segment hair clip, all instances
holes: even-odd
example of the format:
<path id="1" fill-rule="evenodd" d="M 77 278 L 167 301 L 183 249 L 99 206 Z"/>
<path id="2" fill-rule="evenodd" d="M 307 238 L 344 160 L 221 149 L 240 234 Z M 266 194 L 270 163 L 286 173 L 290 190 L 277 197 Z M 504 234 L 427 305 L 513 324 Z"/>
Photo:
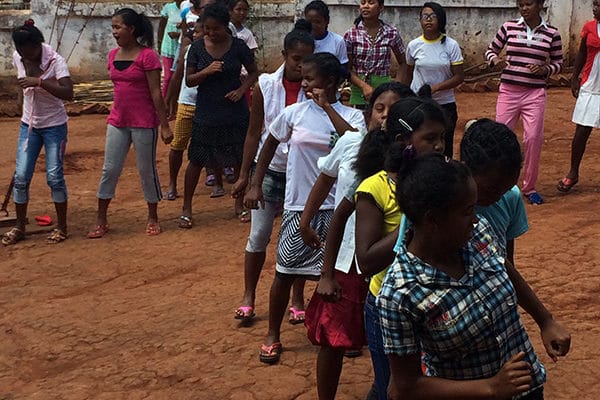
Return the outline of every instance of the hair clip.
<path id="1" fill-rule="evenodd" d="M 407 130 L 411 133 L 413 132 L 413 128 L 405 121 L 401 118 L 398 118 L 398 122 Z"/>
<path id="2" fill-rule="evenodd" d="M 24 23 L 25 26 L 34 26 L 34 20 L 32 19 L 27 19 Z"/>

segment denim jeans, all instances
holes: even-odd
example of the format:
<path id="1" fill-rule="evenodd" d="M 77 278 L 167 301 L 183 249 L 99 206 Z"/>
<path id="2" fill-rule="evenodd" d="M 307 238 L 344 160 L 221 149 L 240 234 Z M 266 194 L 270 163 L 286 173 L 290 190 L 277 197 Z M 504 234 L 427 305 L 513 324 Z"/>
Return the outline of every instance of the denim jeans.
<path id="1" fill-rule="evenodd" d="M 390 369 L 387 356 L 384 351 L 383 340 L 379 316 L 375 302 L 375 297 L 369 290 L 365 303 L 365 329 L 367 337 L 368 346 L 371 356 L 374 372 L 375 383 L 374 386 L 379 400 L 387 400 L 387 389 L 390 377 Z"/>
<path id="2" fill-rule="evenodd" d="M 67 124 L 40 129 L 34 128 L 29 133 L 29 125 L 21 123 L 17 148 L 13 195 L 15 204 L 26 204 L 29 200 L 29 188 L 35 168 L 36 162 L 42 148 L 45 147 L 46 169 L 46 177 L 47 183 L 50 188 L 53 202 L 58 203 L 63 203 L 67 201 L 67 191 L 64 177 L 63 164 L 67 140 Z"/>

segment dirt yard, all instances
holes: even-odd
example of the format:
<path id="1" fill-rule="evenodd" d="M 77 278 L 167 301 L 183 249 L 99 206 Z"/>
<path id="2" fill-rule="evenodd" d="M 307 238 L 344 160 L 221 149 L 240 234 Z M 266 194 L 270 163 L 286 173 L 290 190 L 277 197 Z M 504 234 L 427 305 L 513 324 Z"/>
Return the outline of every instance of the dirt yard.
<path id="1" fill-rule="evenodd" d="M 91 115 L 71 118 L 66 170 L 69 193 L 70 239 L 61 245 L 46 245 L 44 236 L 36 233 L 14 247 L 0 249 L 0 399 L 160 399 L 307 400 L 316 398 L 315 375 L 316 348 L 307 341 L 304 327 L 284 323 L 282 339 L 285 349 L 280 365 L 266 366 L 258 362 L 258 349 L 267 328 L 267 295 L 273 275 L 275 238 L 269 248 L 266 267 L 258 289 L 256 323 L 250 328 L 239 327 L 232 314 L 241 299 L 243 254 L 249 226 L 235 219 L 230 198 L 209 199 L 209 189 L 200 184 L 195 201 L 195 228 L 185 232 L 175 226 L 182 202 L 162 202 L 159 208 L 164 233 L 156 237 L 145 236 L 145 209 L 132 151 L 109 213 L 111 232 L 101 240 L 87 240 L 84 235 L 94 222 L 95 196 L 102 165 L 106 115 Z M 538 187 L 547 204 L 527 208 L 532 229 L 517 242 L 517 266 L 559 321 L 569 327 L 573 337 L 571 354 L 554 364 L 543 351 L 538 329 L 529 317 L 524 318 L 537 350 L 548 370 L 547 400 L 594 400 L 600 398 L 600 266 L 600 217 L 598 213 L 600 182 L 600 143 L 593 135 L 582 168 L 581 183 L 566 197 L 555 190 L 557 180 L 567 171 L 570 143 L 574 128 L 570 118 L 574 102 L 568 90 L 550 91 L 545 144 Z M 372 379 L 370 360 L 367 354 L 354 360 L 346 360 L 338 398 L 364 400 Z M 0 131 L 5 132 L 5 146 L 0 155 L 0 189 L 5 190 L 13 171 L 18 119 L 0 118 Z M 473 117 L 494 116 L 496 93 L 458 94 L 460 124 Z M 54 214 L 41 163 L 33 180 L 30 216 Z M 167 184 L 167 146 L 159 146 L 159 165 L 163 186 Z M 311 296 L 315 284 L 307 284 L 307 298 Z"/>

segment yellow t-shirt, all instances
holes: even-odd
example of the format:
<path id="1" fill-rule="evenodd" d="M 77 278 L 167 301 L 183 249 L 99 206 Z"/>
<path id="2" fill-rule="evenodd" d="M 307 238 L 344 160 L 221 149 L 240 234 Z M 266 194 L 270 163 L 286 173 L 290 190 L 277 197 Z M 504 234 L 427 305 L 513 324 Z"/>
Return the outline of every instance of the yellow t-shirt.
<path id="1" fill-rule="evenodd" d="M 396 184 L 394 180 L 388 176 L 387 172 L 382 170 L 376 174 L 364 180 L 357 189 L 356 193 L 364 193 L 372 196 L 379 209 L 382 211 L 384 220 L 384 230 L 383 234 L 386 235 L 392 232 L 399 226 L 402 214 L 396 200 Z M 370 282 L 369 289 L 374 296 L 377 296 L 389 266 L 382 271 L 372 277 Z"/>

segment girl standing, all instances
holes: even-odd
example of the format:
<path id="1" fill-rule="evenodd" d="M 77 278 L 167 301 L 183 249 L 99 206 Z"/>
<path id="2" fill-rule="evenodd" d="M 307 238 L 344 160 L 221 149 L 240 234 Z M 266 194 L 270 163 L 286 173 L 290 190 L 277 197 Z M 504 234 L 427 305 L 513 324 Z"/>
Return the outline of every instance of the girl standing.
<path id="1" fill-rule="evenodd" d="M 178 29 L 178 24 L 181 23 L 181 9 L 180 11 L 181 0 L 176 1 L 165 4 L 160 12 L 161 18 L 158 29 L 158 48 L 162 57 L 162 63 L 164 75 L 162 85 L 162 95 L 166 98 L 168 86 L 172 76 L 172 68 L 178 49 L 180 32 Z"/>
<path id="2" fill-rule="evenodd" d="M 466 165 L 434 154 L 413 159 L 402 169 L 397 190 L 398 204 L 414 225 L 412 240 L 401 248 L 390 271 L 386 276 L 377 300 L 386 351 L 393 372 L 388 399 L 413 398 L 457 398 L 542 399 L 545 370 L 534 351 L 520 318 L 515 290 L 504 265 L 510 263 L 500 254 L 496 234 L 484 217 L 475 218 L 477 187 Z M 556 343 L 556 355 L 567 355 L 569 343 Z M 421 361 L 426 365 L 428 376 L 423 375 Z"/>
<path id="3" fill-rule="evenodd" d="M 574 185 L 578 183 L 579 177 L 579 167 L 584 154 L 587 142 L 593 128 L 600 128 L 600 36 L 599 32 L 600 16 L 600 0 L 593 0 L 593 7 L 594 19 L 585 24 L 581 33 L 581 43 L 575 60 L 572 81 L 572 93 L 577 100 L 572 119 L 576 126 L 575 134 L 571 146 L 571 165 L 568 174 L 558 182 L 557 190 L 567 194 Z"/>
<path id="4" fill-rule="evenodd" d="M 308 195 L 318 176 L 317 160 L 331 151 L 339 137 L 349 130 L 365 129 L 364 118 L 360 111 L 344 106 L 338 101 L 336 96 L 342 73 L 341 66 L 337 58 L 329 53 L 315 53 L 302 63 L 302 88 L 311 101 L 297 103 L 286 108 L 273 122 L 269 128 L 270 135 L 266 140 L 261 151 L 251 188 L 245 198 L 245 205 L 250 208 L 264 207 L 264 196 L 262 192 L 262 184 L 267 168 L 280 142 L 288 143 L 289 149 L 286 171 L 286 186 L 283 217 L 278 246 L 276 273 L 270 292 L 269 325 L 268 334 L 259 354 L 260 361 L 266 363 L 275 363 L 279 360 L 282 350 L 280 339 L 281 324 L 287 305 L 290 289 L 295 279 L 316 279 L 319 275 L 322 263 L 323 248 L 315 249 L 305 245 L 299 231 L 299 223 Z M 327 198 L 312 222 L 312 227 L 323 241 L 333 213 L 334 203 L 333 193 L 329 192 Z"/>
<path id="5" fill-rule="evenodd" d="M 411 89 L 417 93 L 424 85 L 430 85 L 432 94 L 432 98 L 440 104 L 445 111 L 447 120 L 445 136 L 445 155 L 452 158 L 453 154 L 453 144 L 455 127 L 458 118 L 454 92 L 454 88 L 461 84 L 464 78 L 463 58 L 459 44 L 453 39 L 446 35 L 446 12 L 440 4 L 433 2 L 426 2 L 422 8 L 419 15 L 423 35 L 411 41 L 406 48 L 407 70 L 407 78 L 412 80 Z"/>
<path id="6" fill-rule="evenodd" d="M 249 127 L 244 145 L 244 154 L 239 177 L 232 190 L 232 197 L 242 198 L 250 180 L 253 169 L 252 165 L 256 163 L 262 147 L 269 135 L 268 128 L 286 106 L 306 100 L 304 92 L 301 88 L 301 73 L 300 68 L 303 60 L 313 53 L 314 41 L 310 34 L 310 28 L 305 20 L 296 21 L 295 29 L 285 36 L 283 52 L 284 62 L 273 74 L 262 74 L 253 90 Z M 255 293 L 259 278 L 265 261 L 267 244 L 269 243 L 275 217 L 283 208 L 285 191 L 287 156 L 287 145 L 281 144 L 277 148 L 265 174 L 262 186 L 265 207 L 251 210 L 251 220 L 250 232 L 245 251 L 244 266 L 244 277 L 245 289 L 241 304 L 235 312 L 235 318 L 241 320 L 243 324 L 249 324 L 255 315 Z M 294 285 L 292 305 L 297 310 L 304 310 L 303 281 Z"/>
<path id="7" fill-rule="evenodd" d="M 160 89 L 160 60 L 153 48 L 153 30 L 151 22 L 146 16 L 126 7 L 116 11 L 112 19 L 112 33 L 117 42 L 118 47 L 110 51 L 108 57 L 108 66 L 110 77 L 114 85 L 114 102 L 108 120 L 104 165 L 97 195 L 98 199 L 97 218 L 95 228 L 88 233 L 88 238 L 101 238 L 108 232 L 107 211 L 115 191 L 127 154 L 132 143 L 135 149 L 138 169 L 146 202 L 148 206 L 147 235 L 156 235 L 161 233 L 157 212 L 157 206 L 162 196 L 156 166 L 156 147 L 159 134 L 157 129 L 160 124 L 160 136 L 166 145 L 174 139 L 168 123 L 166 107 Z"/>
<path id="8" fill-rule="evenodd" d="M 343 37 L 334 32 L 328 31 L 328 25 L 330 21 L 330 16 L 329 9 L 326 3 L 321 0 L 314 0 L 307 4 L 304 10 L 304 16 L 311 24 L 312 34 L 315 39 L 315 52 L 328 52 L 336 56 L 344 67 L 349 62 L 345 42 Z"/>
<path id="9" fill-rule="evenodd" d="M 258 71 L 252 52 L 242 40 L 231 36 L 228 29 L 229 21 L 229 12 L 223 5 L 211 4 L 204 9 L 203 19 L 204 37 L 192 44 L 189 50 L 186 72 L 186 85 L 198 87 L 196 108 L 193 123 L 192 137 L 188 151 L 189 162 L 185 174 L 183 211 L 179 221 L 180 228 L 192 228 L 192 199 L 202 168 L 206 166 L 212 168 L 221 168 L 226 165 L 233 165 L 238 172 L 242 160 L 243 146 L 249 119 L 248 105 L 243 95 L 256 80 Z M 242 64 L 248 72 L 248 78 L 242 83 L 239 78 Z"/>
<path id="10" fill-rule="evenodd" d="M 73 86 L 66 61 L 48 45 L 44 43 L 43 34 L 34 25 L 34 21 L 30 19 L 13 31 L 12 37 L 16 50 L 13 54 L 13 63 L 17 71 L 18 82 L 23 91 L 23 109 L 17 151 L 13 193 L 17 217 L 16 226 L 3 235 L 1 240 L 4 245 L 12 245 L 24 239 L 27 220 L 27 208 L 29 200 L 29 187 L 34 172 L 36 161 L 43 146 L 45 150 L 47 183 L 50 188 L 58 219 L 57 227 L 47 239 L 48 243 L 59 243 L 67 239 L 67 192 L 63 170 L 63 164 L 67 139 L 67 115 L 63 101 L 73 99 Z"/>
<path id="11" fill-rule="evenodd" d="M 384 0 L 361 0 L 359 7 L 360 15 L 355 21 L 354 26 L 344 34 L 346 45 L 352 82 L 350 104 L 358 108 L 364 109 L 375 88 L 381 84 L 390 81 L 391 57 L 393 53 L 400 67 L 399 72 L 400 81 L 405 81 L 405 70 L 406 60 L 403 42 L 396 28 L 386 23 L 379 18 L 384 6 Z"/>
<path id="12" fill-rule="evenodd" d="M 543 142 L 544 116 L 546 101 L 546 81 L 548 77 L 561 71 L 563 62 L 561 36 L 556 28 L 547 24 L 541 14 L 545 0 L 518 0 L 518 7 L 522 17 L 517 20 L 505 22 L 488 48 L 486 58 L 492 66 L 499 65 L 503 66 L 496 111 L 496 120 L 507 125 L 513 131 L 520 116 L 524 127 L 523 139 L 525 148 L 524 178 L 522 190 L 531 204 L 539 205 L 543 203 L 543 199 L 536 189 L 540 157 Z M 506 47 L 506 58 L 500 58 L 500 53 Z"/>

